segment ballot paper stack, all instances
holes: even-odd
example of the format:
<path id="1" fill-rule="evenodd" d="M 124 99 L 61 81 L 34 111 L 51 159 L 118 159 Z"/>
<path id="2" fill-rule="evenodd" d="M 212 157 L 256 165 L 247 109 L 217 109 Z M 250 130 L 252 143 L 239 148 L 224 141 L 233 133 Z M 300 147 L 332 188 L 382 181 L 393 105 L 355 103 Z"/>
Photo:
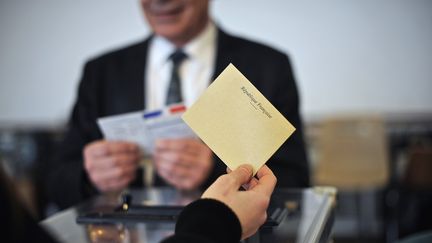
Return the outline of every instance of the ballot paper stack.
<path id="1" fill-rule="evenodd" d="M 186 108 L 183 104 L 175 104 L 162 109 L 147 111 L 140 111 L 117 115 L 107 117 L 99 118 L 97 122 L 105 139 L 113 141 L 125 141 L 137 143 L 145 156 L 147 157 L 152 155 L 154 151 L 154 144 L 157 139 L 161 139 L 192 138 L 196 138 L 195 134 L 181 118 L 182 114 L 185 112 Z"/>

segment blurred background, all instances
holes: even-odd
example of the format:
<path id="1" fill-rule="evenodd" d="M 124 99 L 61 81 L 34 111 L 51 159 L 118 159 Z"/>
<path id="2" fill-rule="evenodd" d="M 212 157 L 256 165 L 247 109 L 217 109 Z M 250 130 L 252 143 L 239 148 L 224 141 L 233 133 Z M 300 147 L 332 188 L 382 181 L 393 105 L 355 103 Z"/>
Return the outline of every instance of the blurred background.
<path id="1" fill-rule="evenodd" d="M 334 231 L 335 242 L 391 242 L 401 237 L 432 228 L 432 94 L 432 2 L 428 0 L 359 0 L 355 1 L 333 0 L 323 1 L 263 0 L 212 0 L 212 13 L 218 25 L 227 31 L 274 46 L 290 55 L 301 97 L 301 110 L 305 124 L 314 185 L 334 185 L 340 189 Z M 86 60 L 111 49 L 143 39 L 150 33 L 141 12 L 138 0 L 116 0 L 70 1 L 46 0 L 1 0 L 0 6 L 0 158 L 2 165 L 14 179 L 25 201 L 36 218 L 42 219 L 51 213 L 50 204 L 43 195 L 44 172 L 54 145 L 61 137 L 74 100 L 83 65 Z"/>

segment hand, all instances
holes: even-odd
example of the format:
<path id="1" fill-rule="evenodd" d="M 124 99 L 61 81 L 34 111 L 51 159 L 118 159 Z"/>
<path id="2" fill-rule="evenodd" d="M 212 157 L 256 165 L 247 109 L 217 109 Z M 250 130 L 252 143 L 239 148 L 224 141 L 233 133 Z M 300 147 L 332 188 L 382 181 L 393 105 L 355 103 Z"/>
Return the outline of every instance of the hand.
<path id="1" fill-rule="evenodd" d="M 193 190 L 198 188 L 207 178 L 213 165 L 212 158 L 212 152 L 207 146 L 197 139 L 188 138 L 190 139 L 170 139 L 158 140 L 155 147 L 154 160 L 155 168 L 158 174 L 168 183 L 180 190 Z"/>
<path id="2" fill-rule="evenodd" d="M 269 204 L 270 198 L 276 184 L 276 178 L 270 169 L 265 164 L 257 173 L 257 178 L 252 178 L 253 168 L 249 165 L 242 165 L 230 173 L 219 177 L 203 194 L 201 198 L 210 198 L 218 200 L 224 203 L 232 209 L 240 220 L 242 231 L 242 240 L 254 234 L 265 221 L 267 217 L 266 211 Z M 239 188 L 243 185 L 245 185 L 246 191 L 239 191 Z"/>
<path id="3" fill-rule="evenodd" d="M 125 142 L 116 142 L 103 140 L 99 140 L 89 144 L 84 149 L 84 167 L 91 181 L 100 192 L 119 191 L 123 189 L 135 178 L 135 174 L 140 157 L 140 152 L 136 144 Z"/>

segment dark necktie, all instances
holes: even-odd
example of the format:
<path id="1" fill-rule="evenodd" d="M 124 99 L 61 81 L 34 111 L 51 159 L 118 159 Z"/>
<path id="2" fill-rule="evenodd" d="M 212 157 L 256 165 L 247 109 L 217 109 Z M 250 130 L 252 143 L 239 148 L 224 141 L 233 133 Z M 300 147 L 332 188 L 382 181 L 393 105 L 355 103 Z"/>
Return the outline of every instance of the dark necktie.
<path id="1" fill-rule="evenodd" d="M 169 105 L 174 103 L 178 103 L 183 101 L 181 91 L 181 82 L 179 74 L 179 68 L 182 62 L 187 56 L 181 49 L 177 49 L 174 53 L 170 55 L 169 60 L 170 58 L 173 64 L 172 67 L 171 77 L 166 100 L 166 105 Z"/>

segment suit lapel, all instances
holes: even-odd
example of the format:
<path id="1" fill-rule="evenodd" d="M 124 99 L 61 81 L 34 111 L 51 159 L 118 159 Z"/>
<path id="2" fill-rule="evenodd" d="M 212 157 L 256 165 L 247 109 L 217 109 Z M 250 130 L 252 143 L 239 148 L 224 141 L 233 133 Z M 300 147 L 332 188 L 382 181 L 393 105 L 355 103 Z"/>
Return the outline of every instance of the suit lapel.
<path id="1" fill-rule="evenodd" d="M 119 87 L 122 91 L 122 102 L 125 102 L 125 107 L 127 111 L 136 111 L 145 109 L 145 71 L 147 58 L 148 48 L 150 37 L 133 49 L 129 55 L 131 56 L 125 60 L 129 60 L 125 65 L 127 71 L 123 75 L 126 82 L 123 87 Z"/>
<path id="2" fill-rule="evenodd" d="M 231 61 L 232 59 L 232 55 L 234 52 L 231 47 L 230 45 L 230 41 L 231 37 L 223 31 L 222 30 L 218 28 L 217 44 L 216 57 L 216 64 L 212 78 L 211 82 L 213 82 L 217 77 L 226 67 Z"/>

